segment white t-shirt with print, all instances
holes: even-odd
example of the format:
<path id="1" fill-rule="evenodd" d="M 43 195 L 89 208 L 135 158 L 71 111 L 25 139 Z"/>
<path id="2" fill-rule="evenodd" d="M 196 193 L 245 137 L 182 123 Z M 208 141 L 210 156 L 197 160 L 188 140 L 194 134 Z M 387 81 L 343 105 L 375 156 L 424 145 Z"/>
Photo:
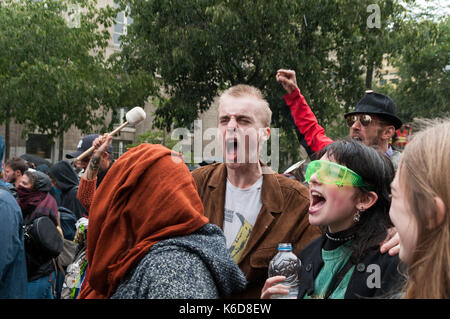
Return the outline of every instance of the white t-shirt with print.
<path id="1" fill-rule="evenodd" d="M 242 254 L 249 238 L 252 230 L 262 206 L 261 193 L 263 177 L 261 176 L 253 185 L 248 188 L 244 189 L 239 188 L 233 185 L 227 180 L 226 189 L 223 230 L 226 238 L 227 247 L 231 255 L 237 263 Z"/>

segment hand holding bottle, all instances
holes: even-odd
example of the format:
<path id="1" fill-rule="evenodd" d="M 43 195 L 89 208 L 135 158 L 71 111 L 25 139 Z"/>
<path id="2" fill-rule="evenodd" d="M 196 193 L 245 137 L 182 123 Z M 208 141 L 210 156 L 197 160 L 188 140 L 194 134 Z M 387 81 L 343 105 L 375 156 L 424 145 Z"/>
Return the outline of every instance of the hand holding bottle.
<path id="1" fill-rule="evenodd" d="M 281 284 L 287 278 L 284 276 L 275 276 L 267 279 L 261 293 L 261 299 L 272 299 L 273 295 L 288 295 L 290 290 L 288 286 Z"/>

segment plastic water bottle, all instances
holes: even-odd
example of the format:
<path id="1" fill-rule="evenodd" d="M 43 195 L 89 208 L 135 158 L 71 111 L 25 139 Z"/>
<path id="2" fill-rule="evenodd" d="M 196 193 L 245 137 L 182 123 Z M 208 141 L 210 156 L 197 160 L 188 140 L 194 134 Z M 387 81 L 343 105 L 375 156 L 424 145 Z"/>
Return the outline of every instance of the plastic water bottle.
<path id="1" fill-rule="evenodd" d="M 279 276 L 284 276 L 287 278 L 282 282 L 280 283 L 290 288 L 288 295 L 276 294 L 272 295 L 272 299 L 293 299 L 297 298 L 298 292 L 299 277 L 298 279 L 301 263 L 301 262 L 293 252 L 292 254 L 292 247 L 291 243 L 280 243 L 278 246 L 278 252 L 270 262 L 268 270 L 268 277 Z"/>

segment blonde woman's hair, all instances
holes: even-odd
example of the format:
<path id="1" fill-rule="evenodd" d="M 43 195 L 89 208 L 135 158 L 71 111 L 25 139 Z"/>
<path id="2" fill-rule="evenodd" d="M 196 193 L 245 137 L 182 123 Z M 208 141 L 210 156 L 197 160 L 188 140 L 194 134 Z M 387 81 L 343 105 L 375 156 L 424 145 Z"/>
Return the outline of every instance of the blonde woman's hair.
<path id="1" fill-rule="evenodd" d="M 432 120 L 420 120 L 419 124 L 427 125 L 426 129 L 416 134 L 403 152 L 399 167 L 400 184 L 405 191 L 406 202 L 417 223 L 418 231 L 416 248 L 413 254 L 412 261 L 408 267 L 404 298 L 450 298 L 450 165 L 450 118 Z M 445 204 L 445 215 L 442 221 L 438 224 L 437 209 L 434 198 L 439 197 Z"/>
<path id="2" fill-rule="evenodd" d="M 262 93 L 258 88 L 248 85 L 243 84 L 239 84 L 231 87 L 224 91 L 221 95 L 219 101 L 219 108 L 221 107 L 224 97 L 229 96 L 237 98 L 240 97 L 252 97 L 258 100 L 258 104 L 262 112 L 262 116 L 261 121 L 265 127 L 270 127 L 272 112 L 270 109 L 269 104 L 264 97 Z"/>

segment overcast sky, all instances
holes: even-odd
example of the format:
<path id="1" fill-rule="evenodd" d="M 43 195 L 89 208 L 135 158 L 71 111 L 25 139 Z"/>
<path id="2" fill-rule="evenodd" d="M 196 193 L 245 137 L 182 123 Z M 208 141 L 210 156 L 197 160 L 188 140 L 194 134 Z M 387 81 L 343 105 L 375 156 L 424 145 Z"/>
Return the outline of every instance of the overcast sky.
<path id="1" fill-rule="evenodd" d="M 447 15 L 447 17 L 450 16 L 450 0 L 416 0 L 415 3 L 422 8 L 430 10 L 430 13 L 432 13 L 438 16 L 442 16 Z"/>

